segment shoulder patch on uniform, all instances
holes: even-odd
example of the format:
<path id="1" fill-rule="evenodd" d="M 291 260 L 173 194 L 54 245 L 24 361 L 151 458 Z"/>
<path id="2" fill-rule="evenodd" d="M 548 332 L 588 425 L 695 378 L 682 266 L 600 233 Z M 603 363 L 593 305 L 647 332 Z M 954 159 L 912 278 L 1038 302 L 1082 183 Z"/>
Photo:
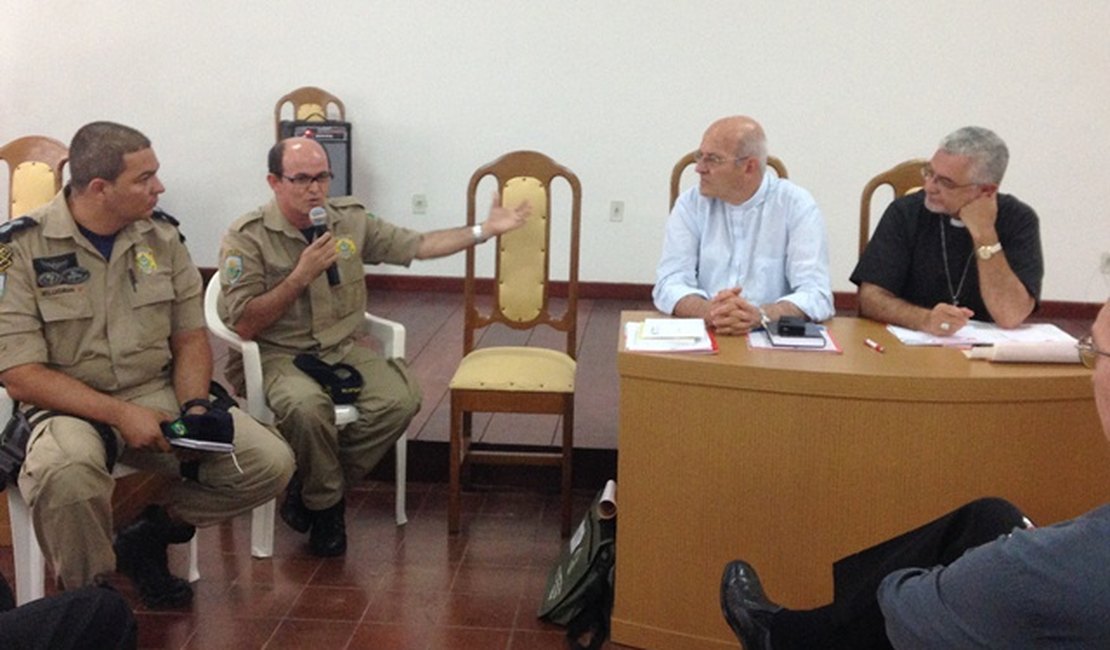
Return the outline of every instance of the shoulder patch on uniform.
<path id="1" fill-rule="evenodd" d="M 29 216 L 22 216 L 22 217 L 0 224 L 0 243 L 9 243 L 13 235 L 21 231 L 37 226 L 38 222 Z"/>
<path id="2" fill-rule="evenodd" d="M 373 213 L 367 210 L 366 214 L 368 218 L 377 220 L 379 218 Z"/>
<path id="3" fill-rule="evenodd" d="M 13 265 L 13 254 L 10 248 L 7 244 L 0 243 L 0 274 L 5 272 Z"/>
<path id="4" fill-rule="evenodd" d="M 224 261 L 221 277 L 227 285 L 234 285 L 241 279 L 243 272 L 243 257 L 241 251 L 233 249 L 228 251 Z"/>
<path id="5" fill-rule="evenodd" d="M 180 222 L 174 217 L 159 209 L 155 209 L 152 214 L 153 219 L 167 223 L 178 229 L 180 242 L 184 243 L 186 240 L 185 236 L 180 231 Z"/>

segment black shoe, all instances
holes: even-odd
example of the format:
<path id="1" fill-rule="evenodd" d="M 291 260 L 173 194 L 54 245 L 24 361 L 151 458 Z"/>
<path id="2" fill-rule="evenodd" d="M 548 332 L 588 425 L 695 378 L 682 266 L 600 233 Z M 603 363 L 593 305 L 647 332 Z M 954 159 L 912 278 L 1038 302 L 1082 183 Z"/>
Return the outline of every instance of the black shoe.
<path id="1" fill-rule="evenodd" d="M 774 614 L 782 610 L 782 607 L 768 600 L 755 570 L 746 562 L 739 560 L 728 563 L 723 574 L 720 589 L 720 601 L 723 614 L 730 627 L 742 643 L 745 650 L 771 650 L 771 622 Z"/>
<path id="2" fill-rule="evenodd" d="M 345 502 L 342 498 L 338 503 L 324 510 L 312 512 L 313 520 L 309 543 L 311 552 L 315 555 L 321 557 L 331 557 L 344 554 L 347 547 L 345 528 Z"/>
<path id="3" fill-rule="evenodd" d="M 143 604 L 151 609 L 177 608 L 189 604 L 194 596 L 188 582 L 169 573 L 166 550 L 167 544 L 190 540 L 196 528 L 185 524 L 176 524 L 171 521 L 163 508 L 159 506 L 148 506 L 136 520 L 119 531 L 113 546 L 117 557 L 117 570 L 130 578 L 137 588 Z"/>
<path id="4" fill-rule="evenodd" d="M 287 486 L 285 496 L 280 509 L 280 515 L 283 521 L 294 530 L 300 533 L 307 533 L 312 526 L 314 512 L 307 508 L 302 499 L 302 485 L 298 474 L 294 473 Z"/>

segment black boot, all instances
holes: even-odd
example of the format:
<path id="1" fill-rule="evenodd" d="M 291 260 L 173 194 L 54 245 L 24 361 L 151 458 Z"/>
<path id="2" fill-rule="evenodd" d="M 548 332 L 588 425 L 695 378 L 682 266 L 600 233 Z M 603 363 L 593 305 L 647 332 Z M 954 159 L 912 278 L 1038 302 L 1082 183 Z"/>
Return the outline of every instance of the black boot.
<path id="1" fill-rule="evenodd" d="M 185 543 L 196 533 L 192 525 L 172 522 L 162 506 L 151 505 L 133 522 L 119 531 L 113 546 L 117 557 L 117 570 L 130 578 L 137 588 L 143 604 L 152 609 L 176 608 L 186 605 L 192 600 L 193 594 L 191 587 L 187 581 L 169 573 L 166 548 L 169 543 Z"/>
<path id="2" fill-rule="evenodd" d="M 313 518 L 310 540 L 310 550 L 314 555 L 322 557 L 331 557 L 345 554 L 347 543 L 345 529 L 345 502 L 342 498 L 338 503 L 326 509 L 318 511 L 311 511 Z"/>
<path id="3" fill-rule="evenodd" d="M 298 473 L 294 473 L 287 486 L 284 499 L 280 508 L 280 515 L 283 521 L 294 530 L 300 533 L 308 532 L 312 525 L 314 512 L 308 509 L 302 499 L 302 484 Z"/>

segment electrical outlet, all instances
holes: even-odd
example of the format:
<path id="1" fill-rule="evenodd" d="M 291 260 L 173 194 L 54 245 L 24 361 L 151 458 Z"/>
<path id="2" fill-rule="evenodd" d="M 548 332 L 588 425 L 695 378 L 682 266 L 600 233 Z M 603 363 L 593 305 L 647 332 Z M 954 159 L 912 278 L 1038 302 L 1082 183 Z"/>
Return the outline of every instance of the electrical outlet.
<path id="1" fill-rule="evenodd" d="M 609 219 L 612 222 L 622 222 L 624 217 L 624 205 L 623 201 L 612 201 L 610 206 Z"/>
<path id="2" fill-rule="evenodd" d="M 1110 252 L 1102 252 L 1100 260 L 1100 269 L 1102 274 L 1106 275 L 1110 275 Z"/>
<path id="3" fill-rule="evenodd" d="M 426 214 L 428 206 L 426 196 L 423 194 L 414 194 L 412 197 L 412 213 L 418 215 Z"/>

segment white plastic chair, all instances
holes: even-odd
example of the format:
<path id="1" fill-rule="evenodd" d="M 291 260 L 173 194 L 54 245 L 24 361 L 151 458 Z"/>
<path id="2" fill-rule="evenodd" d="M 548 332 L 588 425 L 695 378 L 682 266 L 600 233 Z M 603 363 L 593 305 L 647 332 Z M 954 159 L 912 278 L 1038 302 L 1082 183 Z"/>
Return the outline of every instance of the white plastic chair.
<path id="1" fill-rule="evenodd" d="M 18 489 L 18 485 L 8 485 L 7 490 L 9 517 L 11 530 L 16 587 L 16 600 L 19 605 L 44 597 L 45 592 L 45 560 L 34 531 L 29 508 Z M 193 582 L 199 581 L 197 536 L 195 535 L 189 543 L 188 556 L 189 560 L 188 581 Z M 6 425 L 12 414 L 14 405 L 6 390 L 0 387 L 0 428 Z M 117 479 L 140 471 L 117 462 L 113 475 Z"/>
<path id="2" fill-rule="evenodd" d="M 210 331 L 242 355 L 247 410 L 255 419 L 272 426 L 275 416 L 268 406 L 263 388 L 262 367 L 259 346 L 255 341 L 244 341 L 220 319 L 217 304 L 220 291 L 219 270 L 209 281 L 205 295 L 205 317 Z M 383 356 L 389 358 L 403 358 L 405 354 L 405 327 L 399 323 L 367 313 L 363 315 L 368 333 L 381 342 Z M 256 551 L 265 549 L 267 558 L 272 552 L 275 502 L 271 501 L 255 511 L 252 521 L 252 549 L 256 557 L 263 557 Z M 406 434 L 402 434 L 395 444 L 396 468 L 396 493 L 395 514 L 396 526 L 407 524 L 405 501 L 406 488 L 407 442 Z M 335 405 L 336 425 L 340 428 L 357 420 L 358 416 L 357 408 L 352 405 Z M 261 549 L 256 545 L 265 538 L 267 546 Z M 264 516 L 259 513 L 264 507 L 268 511 Z"/>

